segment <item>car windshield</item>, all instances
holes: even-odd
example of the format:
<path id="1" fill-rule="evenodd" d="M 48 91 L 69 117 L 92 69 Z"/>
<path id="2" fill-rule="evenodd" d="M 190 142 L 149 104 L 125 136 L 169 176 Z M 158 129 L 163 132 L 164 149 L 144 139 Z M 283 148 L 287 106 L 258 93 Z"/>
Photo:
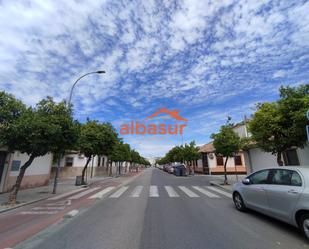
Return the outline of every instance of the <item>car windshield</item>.
<path id="1" fill-rule="evenodd" d="M 300 249 L 309 248 L 309 60 L 309 0 L 68 0 L 0 0 L 0 248 L 75 249 L 87 248 L 100 249 L 226 249 Z"/>

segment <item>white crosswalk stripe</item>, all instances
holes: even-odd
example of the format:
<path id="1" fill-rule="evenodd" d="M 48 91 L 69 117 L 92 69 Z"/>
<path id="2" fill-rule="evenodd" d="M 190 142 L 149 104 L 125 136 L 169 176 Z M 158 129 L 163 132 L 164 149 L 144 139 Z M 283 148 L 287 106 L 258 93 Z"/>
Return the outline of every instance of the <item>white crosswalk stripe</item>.
<path id="1" fill-rule="evenodd" d="M 150 185 L 149 193 L 149 197 L 159 197 L 158 188 L 157 186 L 152 185 L 151 187 Z"/>
<path id="2" fill-rule="evenodd" d="M 109 187 L 108 187 L 97 193 L 87 198 L 90 199 L 100 199 L 109 192 L 113 190 L 115 187 L 113 186 Z"/>
<path id="3" fill-rule="evenodd" d="M 75 193 L 79 192 L 86 189 L 81 188 L 79 189 L 76 189 L 68 192 L 66 193 L 61 194 L 57 196 L 47 199 L 50 200 L 58 200 L 64 197 L 66 197 Z"/>
<path id="4" fill-rule="evenodd" d="M 213 191 L 218 193 L 227 197 L 232 198 L 232 194 L 227 192 L 211 186 L 207 186 L 206 188 Z"/>
<path id="5" fill-rule="evenodd" d="M 131 197 L 139 197 L 143 189 L 143 186 L 136 186 L 132 192 L 130 196 Z"/>
<path id="6" fill-rule="evenodd" d="M 165 186 L 165 188 L 170 198 L 171 197 L 179 197 L 178 193 L 175 191 L 173 187 L 169 186 Z"/>
<path id="7" fill-rule="evenodd" d="M 186 187 L 184 186 L 179 186 L 180 189 L 187 195 L 192 198 L 197 197 L 199 197 L 199 195 L 198 195 Z"/>
<path id="8" fill-rule="evenodd" d="M 91 188 L 85 191 L 69 197 L 68 199 L 71 200 L 78 199 L 97 190 L 101 188 L 99 187 L 93 187 L 95 188 Z"/>
<path id="9" fill-rule="evenodd" d="M 121 196 L 129 187 L 128 186 L 124 186 L 122 187 L 110 196 L 108 197 L 111 198 L 117 198 Z"/>
<path id="10" fill-rule="evenodd" d="M 192 186 L 194 189 L 202 193 L 211 198 L 220 198 L 219 196 L 213 193 L 208 191 L 201 187 L 197 186 Z"/>

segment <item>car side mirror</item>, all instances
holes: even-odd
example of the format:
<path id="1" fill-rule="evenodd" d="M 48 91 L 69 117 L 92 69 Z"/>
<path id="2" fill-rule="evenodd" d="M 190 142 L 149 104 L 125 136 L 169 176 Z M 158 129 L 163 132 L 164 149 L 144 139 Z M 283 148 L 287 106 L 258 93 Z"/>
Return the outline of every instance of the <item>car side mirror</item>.
<path id="1" fill-rule="evenodd" d="M 245 185 L 249 185 L 251 183 L 250 180 L 251 179 L 246 178 L 242 180 L 242 183 Z"/>

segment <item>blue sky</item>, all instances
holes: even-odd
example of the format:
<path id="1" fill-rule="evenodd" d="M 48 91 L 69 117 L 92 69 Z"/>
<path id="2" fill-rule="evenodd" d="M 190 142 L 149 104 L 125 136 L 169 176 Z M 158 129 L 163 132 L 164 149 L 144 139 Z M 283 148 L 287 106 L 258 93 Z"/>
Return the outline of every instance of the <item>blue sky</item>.
<path id="1" fill-rule="evenodd" d="M 244 115 L 250 115 L 254 110 L 255 103 L 275 100 L 278 96 L 279 85 L 296 85 L 308 82 L 309 70 L 309 2 L 300 0 L 272 1 L 261 0 L 243 1 L 224 0 L 208 1 L 193 0 L 175 1 L 164 0 L 124 1 L 77 1 L 72 0 L 60 1 L 24 1 L 1 0 L 0 8 L 0 89 L 12 93 L 31 106 L 48 95 L 53 97 L 58 101 L 68 98 L 70 87 L 77 77 L 87 72 L 101 69 L 106 70 L 106 74 L 89 76 L 81 81 L 75 90 L 73 100 L 76 118 L 83 121 L 88 117 L 102 121 L 110 121 L 118 130 L 121 124 L 134 120 L 142 120 L 161 107 L 179 110 L 181 115 L 189 120 L 183 137 L 184 143 L 194 139 L 198 145 L 209 141 L 211 133 L 216 132 L 225 121 L 227 116 L 231 116 L 234 122 L 240 121 Z M 145 156 L 160 156 L 173 146 L 181 143 L 182 138 L 178 136 L 134 136 L 130 135 L 123 138 Z"/>

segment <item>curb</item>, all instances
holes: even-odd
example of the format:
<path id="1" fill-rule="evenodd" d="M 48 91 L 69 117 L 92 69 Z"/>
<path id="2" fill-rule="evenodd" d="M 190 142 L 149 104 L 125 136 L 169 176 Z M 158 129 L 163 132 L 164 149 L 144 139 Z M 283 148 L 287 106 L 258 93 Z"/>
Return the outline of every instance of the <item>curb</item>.
<path id="1" fill-rule="evenodd" d="M 30 205 L 37 202 L 45 200 L 52 197 L 57 196 L 57 193 L 56 195 L 52 195 L 47 197 L 42 197 L 42 198 L 27 202 L 19 204 L 15 206 L 11 207 L 1 210 L 0 209 L 0 214 L 3 213 L 8 212 L 15 209 L 25 206 Z M 111 178 L 109 177 L 107 177 L 106 180 Z M 94 183 L 92 183 L 87 186 L 89 186 Z M 70 191 L 67 191 L 63 193 L 69 192 Z M 84 186 L 80 187 L 83 188 L 84 188 Z M 98 181 L 100 181 L 99 179 Z"/>
<path id="2" fill-rule="evenodd" d="M 218 187 L 222 189 L 231 193 L 232 193 L 232 190 L 228 189 L 224 187 L 219 183 L 214 181 L 210 181 L 210 183 L 209 181 L 210 185 Z"/>
<path id="3" fill-rule="evenodd" d="M 20 204 L 19 204 L 13 207 L 5 208 L 7 209 L 0 210 L 0 214 L 1 213 L 7 212 L 21 207 L 28 205 L 44 200 L 49 198 L 52 196 L 47 196 L 49 197 L 45 197 L 38 199 L 37 199 L 33 201 L 27 202 Z"/>

